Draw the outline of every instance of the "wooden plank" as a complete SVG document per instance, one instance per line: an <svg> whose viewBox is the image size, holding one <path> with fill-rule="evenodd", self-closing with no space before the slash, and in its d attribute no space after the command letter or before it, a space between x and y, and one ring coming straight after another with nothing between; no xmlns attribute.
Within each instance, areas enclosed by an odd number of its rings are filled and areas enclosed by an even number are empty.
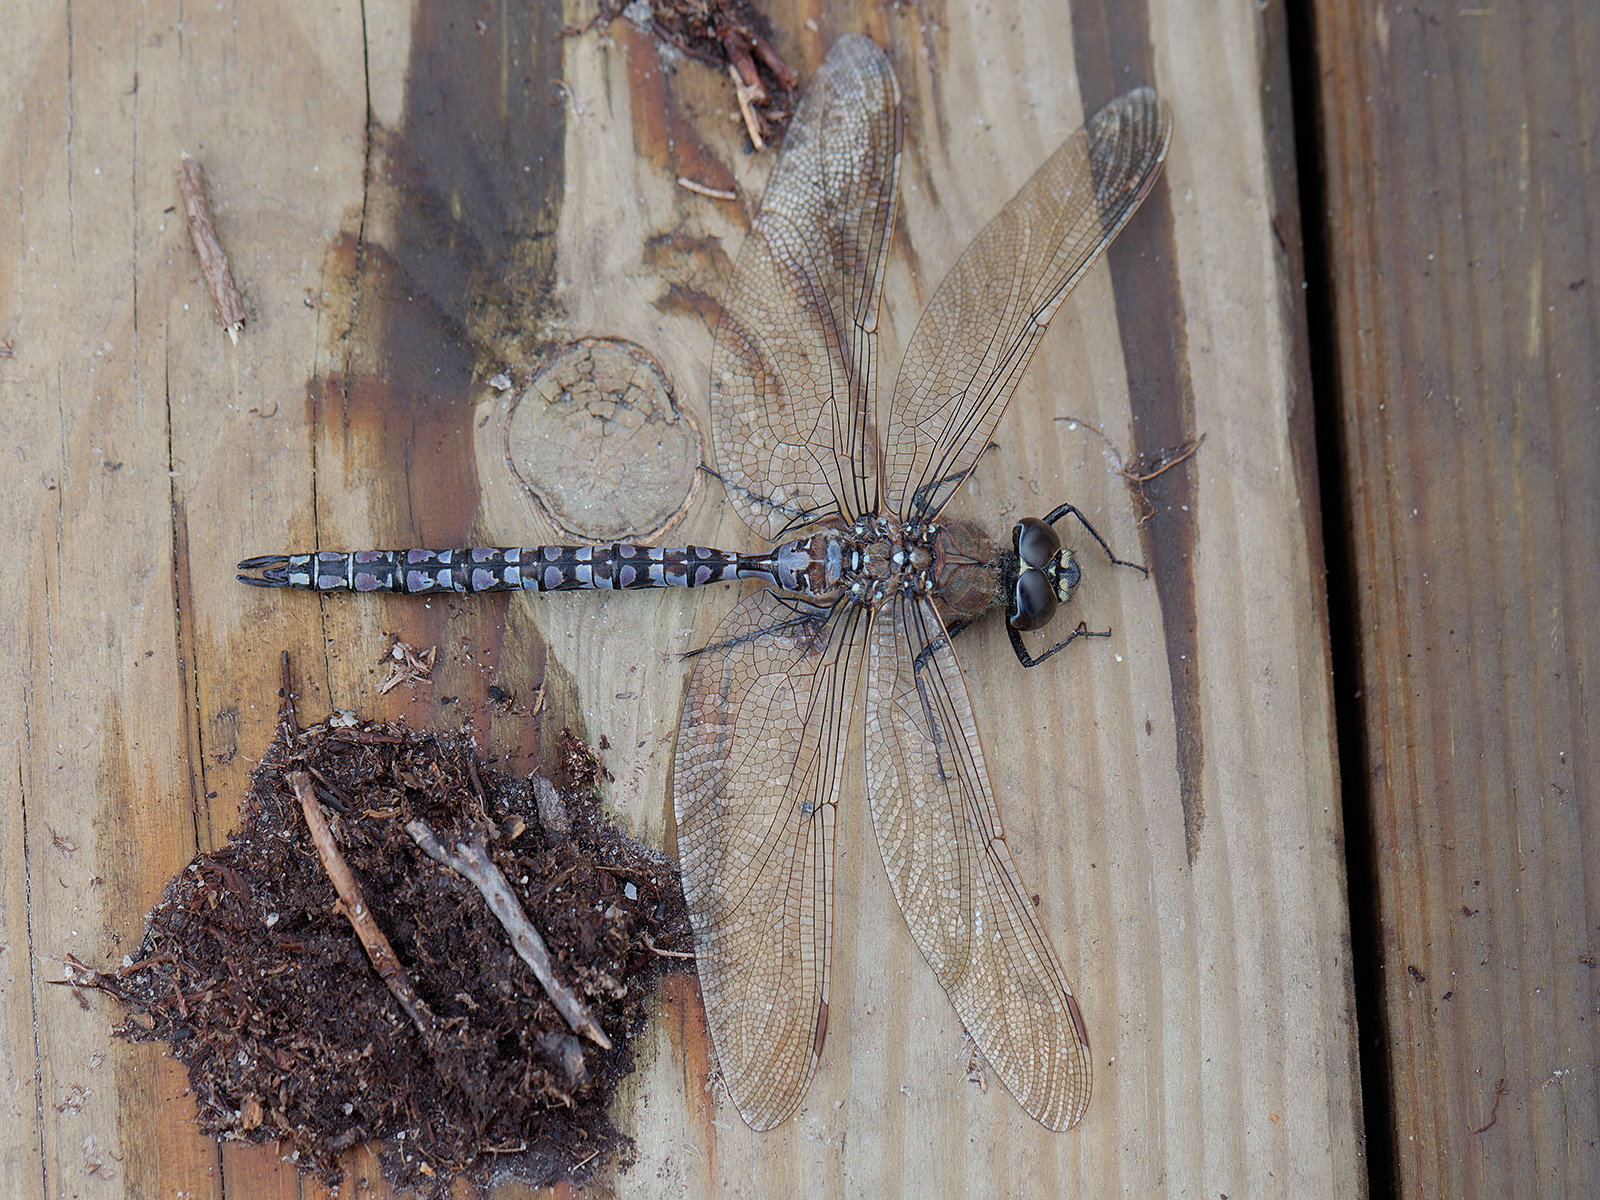
<svg viewBox="0 0 1600 1200"><path fill-rule="evenodd" d="M1600 102L1590 67L1600 49L1600 12L1582 3L1409 9L1339 3L1315 8L1340 445L1349 500L1349 591L1365 774L1352 782L1367 794L1373 871L1379 1020L1363 1049L1377 1046L1386 1104L1372 1114L1374 1156L1393 1160L1397 1196L1589 1196L1600 1173L1595 958L1600 921L1592 673L1600 651L1600 238L1600 203L1592 189Z"/></svg>
<svg viewBox="0 0 1600 1200"><path fill-rule="evenodd" d="M472 604L247 593L230 578L237 556L308 546L553 540L507 453L512 400L489 383L502 370L521 386L556 346L586 335L631 339L660 361L688 424L704 431L713 307L772 159L748 155L723 78L663 52L627 22L563 40L549 5L456 28L441 7L257 14L123 16L92 4L25 26L26 70L8 83L5 153L29 209L8 192L0 334L17 329L18 360L0 366L33 484L7 478L5 514L31 569L8 579L25 654L3 714L19 757L4 851L9 946L33 951L7 992L7 1071L24 1097L4 1153L8 1180L75 1178L88 1194L293 1194L306 1189L262 1150L215 1151L191 1132L160 1051L108 1042L108 1011L42 985L72 929L89 930L86 960L116 958L167 874L231 827L245 776L271 728L280 647L296 655L307 714L335 705L453 725L469 717L487 749L532 766L562 723L610 741L611 806L640 836L670 845L669 761L683 678L676 652L704 635L732 595L522 597ZM862 27L890 47L908 112L905 189L886 295L884 362L892 364L934 286L970 237L1106 92L1153 81L1179 122L1167 174L1114 262L1088 279L1045 341L961 506L994 525L1071 497L1114 543L1151 556L1156 584L1087 561L1079 617L1115 636L1022 674L994 622L959 644L1013 849L1078 990L1095 1048L1096 1097L1076 1132L1046 1134L997 1087L969 1083L961 1028L894 912L855 779L841 826L833 1017L821 1068L800 1115L773 1135L750 1136L718 1090L693 985L669 985L617 1119L637 1141L639 1164L611 1182L617 1192L811 1194L1360 1194L1359 1121L1314 481L1307 471L1293 277L1272 223L1295 220L1268 128L1282 118L1281 51L1253 9L1198 15L1177 2L1065 12L1010 2L977 16L771 10L779 50L808 77L836 32ZM215 328L183 226L165 212L179 150L199 155L250 316L238 349ZM1148 527L1111 454L1167 449L1165 430L1207 435L1198 456L1154 483ZM748 534L691 471L672 541L743 545ZM387 633L442 651L433 689L374 695ZM59 1089L83 1077L93 1092L81 1112L55 1111ZM78 844L67 889L49 835L51 824ZM108 1174L85 1178L84 1136L114 1152ZM513 691L531 720L486 703L490 684ZM726 203L680 188L679 175L739 193ZM673 415L606 412L618 427ZM43 1125L25 1084L43 1078ZM358 1155L347 1183L376 1172Z"/></svg>
<svg viewBox="0 0 1600 1200"><path fill-rule="evenodd" d="M140 93L128 49L140 35L125 7L90 4L72 12L21 14L28 66L7 87L7 188L5 328L15 356L4 364L6 412L19 414L7 440L20 469L8 473L9 539L25 569L8 573L6 611L19 617L7 694L8 745L14 748L7 811L21 817L16 839L6 845L6 875L26 887L26 903L8 908L7 1026L32 1030L7 1052L7 1102L19 1106L21 1142L6 1147L8 1182L22 1195L65 1190L93 1197L155 1190L157 1178L198 1195L211 1194L217 1151L182 1125L162 1118L183 1086L181 1074L158 1056L111 1041L106 1012L58 986L64 955L112 963L139 943L143 913L194 849L194 828L182 671L174 635L169 481L159 343L141 324L135 285L166 205L173 203L175 150L159 159L140 157ZM151 206L149 169L160 160L162 204Z"/></svg>
<svg viewBox="0 0 1600 1200"><path fill-rule="evenodd" d="M157 1046L130 1046L108 1035L114 1012L57 987L63 954L110 964L139 945L147 912L168 878L230 827L251 755L264 744L276 705L271 694L236 689L215 705L216 658L266 668L285 639L260 620L225 646L206 645L196 613L221 586L192 588L191 554L201 552L205 582L214 566L215 509L235 501L217 445L264 456L273 449L260 412L300 398L315 321L299 278L345 206L359 196L364 97L347 64L361 61L359 15L330 13L310 24L280 12L233 13L93 3L7 15L25 51L7 79L6 188L4 333L16 357L1 364L9 449L22 469L6 473L7 534L27 569L7 574L7 621L16 620L4 718L14 748L4 875L27 895L7 895L7 1095L20 1117L7 1125L5 1194L153 1195L300 1194L300 1181L267 1150L219 1150L192 1128L185 1075ZM185 150L204 161L220 236L233 253L250 311L243 342L234 348L218 329L179 202L173 171ZM289 460L267 477L271 486L293 488L301 463Z"/></svg>

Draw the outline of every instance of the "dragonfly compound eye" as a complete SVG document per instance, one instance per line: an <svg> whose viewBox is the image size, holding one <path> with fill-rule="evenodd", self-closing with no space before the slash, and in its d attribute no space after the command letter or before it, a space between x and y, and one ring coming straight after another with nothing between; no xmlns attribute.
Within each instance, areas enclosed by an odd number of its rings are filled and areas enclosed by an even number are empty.
<svg viewBox="0 0 1600 1200"><path fill-rule="evenodd" d="M1052 527L1037 518L1022 518L1015 528L1015 539L1018 556L1025 567L1044 570L1060 549L1059 539Z"/></svg>
<svg viewBox="0 0 1600 1200"><path fill-rule="evenodd" d="M1020 631L1031 631L1044 626L1054 614L1058 602L1057 597L1045 573L1039 570L1030 568L1021 572L1017 577L1010 619L1011 626Z"/></svg>

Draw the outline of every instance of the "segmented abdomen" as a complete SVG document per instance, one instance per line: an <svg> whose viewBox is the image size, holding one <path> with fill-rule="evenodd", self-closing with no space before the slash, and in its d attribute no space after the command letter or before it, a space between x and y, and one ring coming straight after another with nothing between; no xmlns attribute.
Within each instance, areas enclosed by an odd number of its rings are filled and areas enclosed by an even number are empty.
<svg viewBox="0 0 1600 1200"><path fill-rule="evenodd" d="M514 590L551 591L582 589L627 589L700 586L752 577L774 579L768 559L701 547L644 547L627 542L593 546L486 547L446 550L357 551L265 556L240 562L240 569L261 571L259 576L240 575L242 581L260 586L298 588L321 591L390 591L410 594L473 593Z"/></svg>

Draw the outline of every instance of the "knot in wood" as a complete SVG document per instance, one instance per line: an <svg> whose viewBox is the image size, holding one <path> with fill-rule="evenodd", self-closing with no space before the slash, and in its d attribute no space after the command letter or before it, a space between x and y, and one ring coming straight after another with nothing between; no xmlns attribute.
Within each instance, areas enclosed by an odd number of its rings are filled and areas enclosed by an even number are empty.
<svg viewBox="0 0 1600 1200"><path fill-rule="evenodd" d="M679 407L662 365L640 346L620 339L590 338L567 344L551 355L513 405L507 419L507 454L512 470L559 531L571 540L593 542L652 537L663 533L681 520L698 488L702 448L699 428Z"/></svg>

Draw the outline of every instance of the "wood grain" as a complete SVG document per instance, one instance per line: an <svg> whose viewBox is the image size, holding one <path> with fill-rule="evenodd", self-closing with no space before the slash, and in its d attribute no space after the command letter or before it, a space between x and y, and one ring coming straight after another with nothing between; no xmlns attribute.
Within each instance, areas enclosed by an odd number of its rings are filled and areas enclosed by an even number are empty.
<svg viewBox="0 0 1600 1200"><path fill-rule="evenodd" d="M1405 9L1337 3L1316 8L1340 450L1347 493L1351 616L1365 776L1356 780L1369 805L1375 920L1380 1025L1363 1042L1385 1070L1374 1135L1403 1197L1589 1196L1600 1176L1600 1104L1597 1099L1600 886L1594 669L1600 655L1600 208L1594 189L1600 101L1591 66L1600 50L1600 12L1582 3Z"/></svg>
<svg viewBox="0 0 1600 1200"><path fill-rule="evenodd" d="M559 39L590 12L535 4L457 26L442 4L194 13L89 3L14 19L22 52L5 77L0 249L1 413L14 457L1 510L27 569L7 574L0 618L19 651L0 716L16 782L3 821L7 1122L0 1191L40 1197L66 1179L80 1195L318 1195L260 1149L216 1149L192 1133L163 1052L109 1039L110 1011L45 985L55 953L112 962L135 942L164 878L227 832L276 708L278 650L294 655L305 720L333 705L476 729L485 749L532 767L562 724L609 741L610 806L640 837L671 845L669 768L687 648L735 601L733 594L503 597L469 603L251 593L231 579L239 556L314 546L538 542L547 531L506 459L504 371L521 385L553 347L586 335L629 338L654 354L702 431L715 304L772 159L749 154L725 77L673 60L629 23ZM895 912L854 778L840 824L834 1013L820 1071L796 1120L754 1137L719 1094L694 988L669 986L616 1119L637 1140L639 1163L605 1185L621 1195L1359 1195L1365 1187L1315 482L1308 474L1293 277L1273 225L1297 220L1269 132L1285 113L1281 44L1252 5L1203 14L1172 0L1077 21L1061 8L1006 2L975 13L773 4L778 51L807 78L836 32L860 28L890 47L908 113L904 197L887 283L883 360L891 368L923 304L965 243L1081 120L1092 88L1154 82L1178 117L1165 182L1140 214L1166 233L1088 280L1058 318L962 500L963 513L997 525L1072 498L1119 549L1171 545L1155 587L1087 559L1078 617L1115 635L1023 674L997 625L975 628L958 643L1011 845L1081 1000L1095 1053L1096 1094L1075 1133L1047 1134L994 1085L971 1081L961 1027ZM1115 456L1163 448L1135 426L1172 399L1141 363L1155 336L1185 390L1176 429L1207 435L1175 502L1143 515ZM234 348L216 327L171 181L183 148L204 158L212 210L246 300L250 333ZM375 694L388 633L441 652L431 688ZM714 487L701 487L673 540L743 546L747 536ZM486 703L490 684L515 692L521 716ZM678 186L678 176L738 195L724 202ZM352 1156L348 1183L377 1174L365 1150ZM1152 285L1135 268L1150 253L1164 255Z"/></svg>

